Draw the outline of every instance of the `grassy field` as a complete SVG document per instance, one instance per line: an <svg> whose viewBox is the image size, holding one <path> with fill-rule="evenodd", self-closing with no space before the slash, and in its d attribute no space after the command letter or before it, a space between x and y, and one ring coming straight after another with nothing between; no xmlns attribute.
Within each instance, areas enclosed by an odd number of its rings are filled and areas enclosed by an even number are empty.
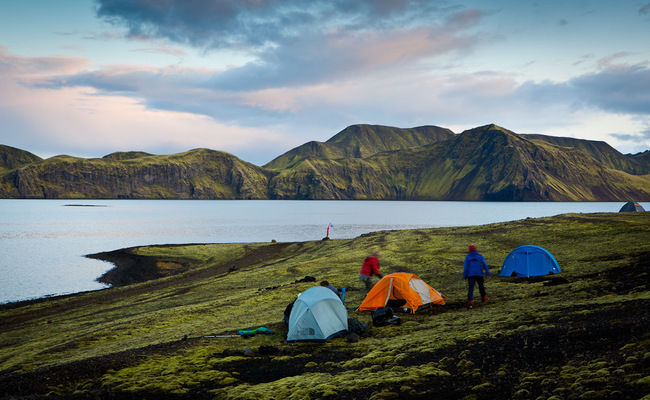
<svg viewBox="0 0 650 400"><path fill-rule="evenodd" d="M148 259L168 277L94 292L0 306L0 398L61 398L296 399L426 399L430 398L489 399L639 399L650 394L650 278L650 213L572 214L471 227L372 232L354 239L288 243L224 244L142 247L126 251ZM354 311L366 295L358 274L362 259L374 250L380 250L382 273L408 271L416 274L444 295L447 304L415 314L400 314L401 325L373 328L369 312ZM349 317L371 325L357 342L340 337L324 343L287 343L282 318L285 307L300 293L325 278L338 287L345 287ZM499 267L510 251L523 244L536 244L549 250L559 262L564 280L498 278ZM475 244L491 266L494 277L487 281L488 303L466 310L466 286L462 279L462 263L469 244ZM275 334L249 337L205 337L234 334L238 329L253 329L262 326L273 329ZM306 282L304 277L314 277L317 282Z"/></svg>

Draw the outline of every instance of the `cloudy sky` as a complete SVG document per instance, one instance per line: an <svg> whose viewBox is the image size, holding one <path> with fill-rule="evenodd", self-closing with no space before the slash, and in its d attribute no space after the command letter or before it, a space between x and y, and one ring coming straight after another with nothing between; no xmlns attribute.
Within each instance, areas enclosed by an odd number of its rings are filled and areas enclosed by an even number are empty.
<svg viewBox="0 0 650 400"><path fill-rule="evenodd" d="M349 125L363 123L404 127L438 125L458 132L493 122L518 133L536 133L605 141L625 154L650 149L650 2L646 0L546 0L542 1L428 0L0 0L0 144L21 148L45 158L60 154L97 158L115 151L141 150L156 154L170 154L201 147L225 151L260 166L290 149L311 140L325 141Z"/></svg>

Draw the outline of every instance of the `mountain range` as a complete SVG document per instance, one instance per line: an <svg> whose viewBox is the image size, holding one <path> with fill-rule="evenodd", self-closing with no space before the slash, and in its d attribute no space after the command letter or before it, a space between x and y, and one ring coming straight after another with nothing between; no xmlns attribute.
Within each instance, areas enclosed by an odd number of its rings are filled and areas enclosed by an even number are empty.
<svg viewBox="0 0 650 400"><path fill-rule="evenodd" d="M196 149L172 155L154 155L138 151L113 153L101 158L82 158L63 155L43 159L27 151L0 145L0 198L95 199L250 199L347 200L558 201L650 201L650 151L633 155L623 155L605 142L531 134L518 134L493 124L457 133L434 125L406 129L375 125L355 125L348 127L325 142L312 141L290 150L263 166L256 166L228 153L207 149Z"/></svg>

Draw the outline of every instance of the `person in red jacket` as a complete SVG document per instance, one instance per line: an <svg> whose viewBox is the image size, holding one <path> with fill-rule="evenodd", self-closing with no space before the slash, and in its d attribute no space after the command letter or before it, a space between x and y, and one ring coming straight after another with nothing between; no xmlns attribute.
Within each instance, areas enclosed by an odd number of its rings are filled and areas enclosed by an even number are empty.
<svg viewBox="0 0 650 400"><path fill-rule="evenodd" d="M380 279L384 276L380 273L379 266L379 262L378 260L381 255L379 251L375 251L369 256L364 259L359 277L365 284L366 288L366 292L368 292L372 289L373 285L372 280L372 276L375 275Z"/></svg>

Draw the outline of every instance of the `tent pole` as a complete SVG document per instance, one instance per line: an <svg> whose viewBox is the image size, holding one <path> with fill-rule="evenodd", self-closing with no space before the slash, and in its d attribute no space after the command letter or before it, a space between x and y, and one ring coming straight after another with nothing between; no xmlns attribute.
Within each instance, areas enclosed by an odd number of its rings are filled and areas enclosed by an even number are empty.
<svg viewBox="0 0 650 400"><path fill-rule="evenodd" d="M384 303L384 305L385 307L388 301L389 301L390 295L392 291L393 278L391 277L390 283L389 284L389 288L387 292L387 296Z"/></svg>

